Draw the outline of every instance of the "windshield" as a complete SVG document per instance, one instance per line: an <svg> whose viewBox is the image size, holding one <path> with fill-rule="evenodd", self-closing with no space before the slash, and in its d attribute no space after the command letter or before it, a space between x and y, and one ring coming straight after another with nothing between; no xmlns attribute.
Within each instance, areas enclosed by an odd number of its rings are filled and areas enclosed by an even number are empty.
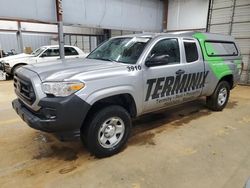
<svg viewBox="0 0 250 188"><path fill-rule="evenodd" d="M146 45L150 39L151 38L139 37L130 37L128 38L116 38L109 40L100 46L91 53L87 58L90 59L96 59L108 61L114 61L129 64L135 64L140 56Z"/></svg>
<svg viewBox="0 0 250 188"><path fill-rule="evenodd" d="M32 52L31 55L38 56L47 48L43 47L40 47L42 48L39 48Z"/></svg>

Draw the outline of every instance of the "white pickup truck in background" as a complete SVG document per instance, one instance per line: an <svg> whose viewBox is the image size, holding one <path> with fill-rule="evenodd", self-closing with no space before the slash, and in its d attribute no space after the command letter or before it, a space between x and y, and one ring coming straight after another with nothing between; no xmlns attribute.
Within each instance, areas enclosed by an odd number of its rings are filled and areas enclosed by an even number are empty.
<svg viewBox="0 0 250 188"><path fill-rule="evenodd" d="M0 59L0 64L1 62L2 66L3 71L9 75L13 75L16 70L22 66L30 64L44 62L56 60L60 58L59 53L59 46L57 45L52 45L48 46L43 46L37 49L30 54L26 54L24 53L7 57L3 58ZM82 58L86 57L87 54L85 53L80 49L78 47L65 45L64 47L65 49L65 58Z"/></svg>

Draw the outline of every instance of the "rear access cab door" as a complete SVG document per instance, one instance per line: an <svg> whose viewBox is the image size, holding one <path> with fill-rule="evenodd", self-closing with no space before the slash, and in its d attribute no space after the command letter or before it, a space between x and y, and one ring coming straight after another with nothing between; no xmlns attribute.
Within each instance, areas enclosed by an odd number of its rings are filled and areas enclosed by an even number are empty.
<svg viewBox="0 0 250 188"><path fill-rule="evenodd" d="M198 41L192 38L173 38L161 37L154 42L148 50L147 55L143 63L143 80L144 88L143 111L148 112L175 105L198 98L201 94L203 89L207 73L204 68L204 64L199 45ZM148 67L146 62L154 56L166 56L168 59L166 64L162 64Z"/></svg>

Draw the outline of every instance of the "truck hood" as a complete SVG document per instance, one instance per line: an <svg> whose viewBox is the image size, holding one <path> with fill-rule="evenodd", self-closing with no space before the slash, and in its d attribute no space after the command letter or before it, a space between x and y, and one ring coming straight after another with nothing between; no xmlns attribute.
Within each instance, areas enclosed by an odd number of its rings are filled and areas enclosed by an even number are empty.
<svg viewBox="0 0 250 188"><path fill-rule="evenodd" d="M11 60L18 59L31 56L33 55L22 53L20 54L15 55L4 57L5 58L0 58L0 62L3 61L7 61Z"/></svg>
<svg viewBox="0 0 250 188"><path fill-rule="evenodd" d="M43 82L46 81L56 81L75 80L79 80L83 81L91 79L93 79L110 74L113 70L118 69L126 70L126 64L119 63L92 59L84 59L78 58L80 59L62 60L57 60L57 61L41 63L24 66L24 68L28 69L38 74L40 78Z"/></svg>
<svg viewBox="0 0 250 188"><path fill-rule="evenodd" d="M12 67L19 63L23 63L28 64L37 62L36 61L37 57L33 56L34 55L30 55L21 57L18 58L5 60L2 62L7 63L11 66L9 67Z"/></svg>

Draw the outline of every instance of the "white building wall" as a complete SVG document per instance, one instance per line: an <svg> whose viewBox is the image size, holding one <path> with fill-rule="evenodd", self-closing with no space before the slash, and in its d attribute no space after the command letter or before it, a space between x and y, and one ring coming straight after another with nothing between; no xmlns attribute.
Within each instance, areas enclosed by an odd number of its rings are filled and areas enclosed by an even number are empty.
<svg viewBox="0 0 250 188"><path fill-rule="evenodd" d="M71 24L80 25L84 27L115 29L123 30L162 31L163 3L161 0L73 0L75 1L66 0L61 3L63 3L63 19L65 24ZM2 17L16 19L25 19L42 21L52 23L56 23L55 0L10 0L1 3L0 10L0 18Z"/></svg>
<svg viewBox="0 0 250 188"><path fill-rule="evenodd" d="M10 32L0 32L0 49L4 50L5 52L9 51L13 49L15 49L15 51L19 50L17 48L18 46L16 37L16 33Z"/></svg>
<svg viewBox="0 0 250 188"><path fill-rule="evenodd" d="M51 44L51 40L54 36L55 37L57 36L55 35L39 34L35 34L23 33L23 41L24 47L31 47L33 51L34 50L44 45L49 45ZM1 49L2 49L7 52L13 49L17 52L19 52L18 50L18 46L15 32L0 32L0 43Z"/></svg>
<svg viewBox="0 0 250 188"><path fill-rule="evenodd" d="M206 27L208 8L209 0L169 0L168 11L168 17L167 30L180 30L199 29L205 29Z"/></svg>

